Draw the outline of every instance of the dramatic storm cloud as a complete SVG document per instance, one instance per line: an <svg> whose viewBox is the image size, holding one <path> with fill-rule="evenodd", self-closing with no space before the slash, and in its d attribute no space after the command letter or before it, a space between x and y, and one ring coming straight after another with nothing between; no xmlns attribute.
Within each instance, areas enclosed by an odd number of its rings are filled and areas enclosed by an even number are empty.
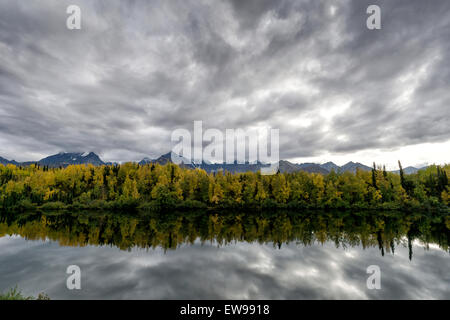
<svg viewBox="0 0 450 320"><path fill-rule="evenodd" d="M58 151L95 151L108 161L138 160L144 156L155 157L171 148L171 132L178 128L192 129L194 120L203 120L203 128L254 128L268 126L280 129L280 156L285 159L321 161L334 160L341 164L349 160L368 162L373 160L391 165L399 157L408 165L447 161L450 153L450 2L445 0L351 1L286 0L148 1L30 1L0 0L0 156L18 160L33 160ZM81 7L82 30L68 30L66 9L71 3ZM372 3L381 7L381 30L370 30L366 28L367 8Z"/></svg>

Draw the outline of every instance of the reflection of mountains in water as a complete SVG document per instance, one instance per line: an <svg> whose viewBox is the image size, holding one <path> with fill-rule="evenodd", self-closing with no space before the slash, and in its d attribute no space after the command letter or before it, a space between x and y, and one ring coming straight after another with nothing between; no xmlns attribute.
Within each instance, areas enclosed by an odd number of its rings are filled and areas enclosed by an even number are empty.
<svg viewBox="0 0 450 320"><path fill-rule="evenodd" d="M102 213L20 214L10 215L0 214L0 237L7 235L18 235L31 240L54 240L65 246L110 245L125 250L135 247L144 248L153 248L176 249L180 244L193 243L198 239L202 242L215 242L220 246L236 241L266 243L272 243L280 249L283 244L293 242L304 246L331 241L338 247L356 246L369 247L378 247L383 256L386 252L394 253L396 245L408 245L412 257L412 241L418 240L426 244L437 244L442 250L449 251L450 231L444 222L445 217L395 212L362 212L358 213L326 212L305 212L299 213L287 212L245 213L212 213L198 212L139 214Z"/></svg>

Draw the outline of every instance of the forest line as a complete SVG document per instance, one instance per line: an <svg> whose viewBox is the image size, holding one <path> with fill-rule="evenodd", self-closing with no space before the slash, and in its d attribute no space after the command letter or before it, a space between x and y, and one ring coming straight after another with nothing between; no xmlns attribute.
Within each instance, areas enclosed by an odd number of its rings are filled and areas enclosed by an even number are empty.
<svg viewBox="0 0 450 320"><path fill-rule="evenodd" d="M39 207L43 209L84 208L100 209L143 208L151 209L178 208L250 208L371 209L424 209L437 208L448 213L449 193L448 177L450 172L450 165L438 166L433 165L414 174L405 175L400 164L400 174L396 174L374 165L372 171L362 171L337 173L333 171L326 175L301 171L293 173L279 173L272 175L263 175L251 172L232 174L228 172L208 173L201 169L194 170L181 167L172 163L139 165L134 162L111 166L71 165L65 168L50 168L46 166L33 165L25 167L12 165L0 166L0 208L26 210Z"/></svg>

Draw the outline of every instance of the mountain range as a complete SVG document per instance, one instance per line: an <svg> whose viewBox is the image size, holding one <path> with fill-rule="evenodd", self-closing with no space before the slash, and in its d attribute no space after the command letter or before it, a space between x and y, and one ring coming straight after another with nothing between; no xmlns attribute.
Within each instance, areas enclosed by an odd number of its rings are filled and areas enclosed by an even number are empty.
<svg viewBox="0 0 450 320"><path fill-rule="evenodd" d="M0 156L0 164L6 165L11 164L17 165L26 166L33 164L38 164L42 166L57 167L65 167L69 165L84 164L103 165L108 164L101 160L99 156L93 152L77 153L72 153L60 152L60 153L46 157L38 161L34 161L18 162L14 160L8 160Z"/></svg>
<svg viewBox="0 0 450 320"><path fill-rule="evenodd" d="M228 171L233 173L246 172L250 171L255 172L268 165L260 162L252 163L241 163L223 164L211 163L203 161L197 163L169 152L155 159L145 158L138 162L140 165L151 164L165 164L172 161L172 156L178 157L181 166L188 168L201 168L208 172ZM60 152L60 153L46 157L37 161L18 162L14 160L10 160L0 157L0 164L6 165L11 164L18 166L27 166L33 164L38 164L42 166L55 167L65 167L69 165L84 164L91 164L96 166L117 164L118 163L104 162L95 152L75 153ZM279 172L290 173L300 171L315 173L327 174L333 170L336 172L356 172L358 168L359 170L369 171L373 168L360 163L351 161L342 166L339 166L332 162L327 162L323 164L311 163L304 163L298 164L290 162L286 160L279 160ZM407 174L415 173L419 170L425 168L406 167L403 171ZM396 170L391 172L397 173L400 171Z"/></svg>

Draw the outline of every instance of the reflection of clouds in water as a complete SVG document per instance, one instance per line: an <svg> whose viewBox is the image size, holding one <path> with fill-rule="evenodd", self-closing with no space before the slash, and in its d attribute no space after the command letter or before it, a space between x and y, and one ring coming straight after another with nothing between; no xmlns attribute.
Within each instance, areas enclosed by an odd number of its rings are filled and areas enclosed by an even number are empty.
<svg viewBox="0 0 450 320"><path fill-rule="evenodd" d="M389 253L382 258L377 247L364 250L358 248L336 249L333 243L309 246L283 245L281 251L270 245L239 243L218 248L215 244L203 244L187 245L173 251L134 249L129 252L109 247L96 247L90 246L82 248L63 247L53 242L26 241L17 237L0 237L0 290L17 285L27 294L36 294L44 290L51 298L86 299L141 299L286 299L345 299L450 298L449 254L433 247L426 251L419 245L415 245L413 261L409 261L407 247L398 247L394 256ZM82 271L82 291L68 291L65 286L67 265L78 264ZM366 268L372 264L380 265L382 290L367 290L366 285L367 276Z"/></svg>

